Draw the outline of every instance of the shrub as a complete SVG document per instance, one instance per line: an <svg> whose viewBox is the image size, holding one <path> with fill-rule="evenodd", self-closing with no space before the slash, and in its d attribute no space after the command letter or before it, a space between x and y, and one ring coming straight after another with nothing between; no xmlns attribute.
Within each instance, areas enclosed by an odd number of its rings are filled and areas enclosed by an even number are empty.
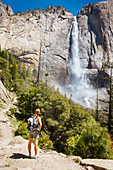
<svg viewBox="0 0 113 170"><path fill-rule="evenodd" d="M9 110L13 116L14 114L15 116L16 108L12 108L12 106Z"/></svg>
<svg viewBox="0 0 113 170"><path fill-rule="evenodd" d="M46 150L51 149L53 149L53 142L49 139L49 135L45 134L42 130L41 134L41 138L40 136L39 140L38 144L39 142L39 147L42 149Z"/></svg>
<svg viewBox="0 0 113 170"><path fill-rule="evenodd" d="M22 121L21 121L18 127L18 128L15 133L15 136L18 136L19 135L26 139L29 139L29 133L27 129L27 123L25 123Z"/></svg>
<svg viewBox="0 0 113 170"><path fill-rule="evenodd" d="M92 119L88 122L84 123L82 128L83 128L80 134L75 134L77 135L68 138L67 141L68 146L67 151L68 154L73 155L79 155L83 158L106 158L110 159L112 155L111 148L111 141L109 139L109 134L108 134L106 129L100 127L100 125L93 119Z"/></svg>

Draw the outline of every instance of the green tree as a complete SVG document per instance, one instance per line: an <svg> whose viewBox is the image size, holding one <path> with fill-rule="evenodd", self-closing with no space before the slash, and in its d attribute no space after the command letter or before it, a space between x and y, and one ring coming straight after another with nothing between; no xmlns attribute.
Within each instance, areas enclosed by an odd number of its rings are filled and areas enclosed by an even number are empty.
<svg viewBox="0 0 113 170"><path fill-rule="evenodd" d="M68 145L67 149L67 153L71 155L81 155L82 158L108 158L108 159L112 158L111 146L112 142L109 139L109 134L108 134L106 129L101 128L99 124L97 123L92 119L91 119L82 125L82 130L79 134L75 134L75 136L69 137L67 140L67 145Z"/></svg>
<svg viewBox="0 0 113 170"><path fill-rule="evenodd" d="M33 80L34 82L35 78L33 78L33 75L29 74L29 69L27 72L27 68L26 70L24 63L22 67L20 61L16 60L14 56L6 50L2 50L2 52L0 49L0 75L1 79L4 84L8 89L8 90L12 90L12 88L15 92L19 93L26 88L28 88L33 85L32 81ZM32 77L32 78L31 80L31 75Z"/></svg>
<svg viewBox="0 0 113 170"><path fill-rule="evenodd" d="M103 68L103 70L109 69L110 73L109 77L107 77L105 78L109 80L109 85L105 88L107 88L107 92L108 92L109 99L105 101L101 101L104 103L108 104L107 109L103 109L107 111L108 118L106 119L108 119L107 124L108 127L107 127L110 134L113 135L113 124L112 126L113 120L113 85L112 78L113 74L112 76L113 63L109 62L108 63L107 62Z"/></svg>
<svg viewBox="0 0 113 170"><path fill-rule="evenodd" d="M12 75L12 79L16 79L18 74L17 69L18 71L18 67L17 63L14 62L13 64L10 64L10 72Z"/></svg>

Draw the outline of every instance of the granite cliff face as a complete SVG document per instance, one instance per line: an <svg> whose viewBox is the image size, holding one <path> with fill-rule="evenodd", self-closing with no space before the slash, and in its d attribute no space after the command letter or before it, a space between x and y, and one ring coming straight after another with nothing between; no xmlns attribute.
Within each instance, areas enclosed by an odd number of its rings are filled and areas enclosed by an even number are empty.
<svg viewBox="0 0 113 170"><path fill-rule="evenodd" d="M84 6L79 12L78 16L77 17L79 29L79 37L80 53L81 63L83 68L87 68L91 71L89 72L92 73L93 80L94 82L97 74L101 78L100 87L105 86L107 82L105 81L102 82L103 78L103 77L107 76L105 72L102 71L102 67L104 66L106 62L109 62L113 60L113 29L112 14L113 8L111 3L110 5L110 1L104 1L106 2L101 2ZM99 71L99 72L96 71L100 70Z"/></svg>
<svg viewBox="0 0 113 170"><path fill-rule="evenodd" d="M3 49L7 49L12 52L15 57L26 63L26 65L30 67L33 71L35 69L37 73L38 66L40 63L40 78L45 78L45 74L47 70L48 71L50 76L49 75L50 81L56 81L61 84L65 84L67 75L67 69L68 59L70 55L70 31L73 18L73 15L65 10L65 9L59 6L60 7L48 7L47 9L43 10L34 10L32 11L24 12L21 14L7 16L9 15L7 15L0 17L0 38L1 48ZM39 58L40 56L40 60L39 62Z"/></svg>
<svg viewBox="0 0 113 170"><path fill-rule="evenodd" d="M108 37L107 33L108 29L108 22L107 17L108 7L106 2L100 2L102 3L97 3L92 5L90 4L82 8L78 15L79 31L80 51L82 62L84 67L91 68L101 68L104 62L106 62L108 59L106 55L108 43Z"/></svg>

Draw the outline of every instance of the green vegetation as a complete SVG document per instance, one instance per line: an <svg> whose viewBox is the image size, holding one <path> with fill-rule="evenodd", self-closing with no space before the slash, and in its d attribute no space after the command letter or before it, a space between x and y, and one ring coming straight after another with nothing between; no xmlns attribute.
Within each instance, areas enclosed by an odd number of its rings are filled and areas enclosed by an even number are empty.
<svg viewBox="0 0 113 170"><path fill-rule="evenodd" d="M10 122L10 126L12 127L12 134L15 135L15 130L18 128L19 122L18 118L17 120L15 116L16 110L15 108L10 108L9 111L6 112L7 115Z"/></svg>
<svg viewBox="0 0 113 170"><path fill-rule="evenodd" d="M111 159L113 158L112 153L112 142L108 133L107 129L102 127L91 115L89 111L80 106L75 105L70 96L70 99L67 98L66 95L61 95L58 90L55 90L54 86L50 87L47 84L47 76L50 75L45 73L46 79L45 83L39 80L38 86L37 83L37 79L34 78L32 73L28 72L24 65L23 65L10 54L6 51L0 51L0 70L1 68L0 76L3 82L9 90L12 90L16 92L18 97L18 108L20 112L18 115L13 108L10 109L11 115L16 116L19 120L19 124L18 128L15 133L15 135L20 135L26 139L29 137L29 133L26 128L27 126L27 120L33 113L38 106L41 110L41 115L43 126L41 133L41 137L39 140L39 144L40 148L47 149L53 149L59 152L62 152L68 155L78 155L84 158L106 158Z"/></svg>
<svg viewBox="0 0 113 170"><path fill-rule="evenodd" d="M43 130L41 133L41 137L39 139L38 144L41 149L46 149L44 150L53 149L53 142L50 140L49 135L47 135Z"/></svg>
<svg viewBox="0 0 113 170"><path fill-rule="evenodd" d="M28 139L29 139L29 132L27 130L27 123L23 122L24 121L21 121L18 127L18 128L15 133L15 136L21 135L23 138Z"/></svg>
<svg viewBox="0 0 113 170"><path fill-rule="evenodd" d="M30 76L31 75L28 68L27 70L23 64L22 66L21 62L13 57L11 53L9 53L6 49L5 51L3 50L1 51L0 49L0 77L2 81L9 91L15 91L17 93L21 92L23 89L27 87L28 88L32 82Z"/></svg>

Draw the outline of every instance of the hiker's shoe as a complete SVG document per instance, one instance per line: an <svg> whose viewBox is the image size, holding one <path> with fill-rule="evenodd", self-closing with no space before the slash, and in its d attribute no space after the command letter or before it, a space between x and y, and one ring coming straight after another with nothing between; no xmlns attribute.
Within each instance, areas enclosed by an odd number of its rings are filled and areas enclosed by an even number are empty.
<svg viewBox="0 0 113 170"><path fill-rule="evenodd" d="M35 155L35 159L36 159L40 156L38 155L39 154Z"/></svg>
<svg viewBox="0 0 113 170"><path fill-rule="evenodd" d="M31 154L29 154L29 158L31 158Z"/></svg>

